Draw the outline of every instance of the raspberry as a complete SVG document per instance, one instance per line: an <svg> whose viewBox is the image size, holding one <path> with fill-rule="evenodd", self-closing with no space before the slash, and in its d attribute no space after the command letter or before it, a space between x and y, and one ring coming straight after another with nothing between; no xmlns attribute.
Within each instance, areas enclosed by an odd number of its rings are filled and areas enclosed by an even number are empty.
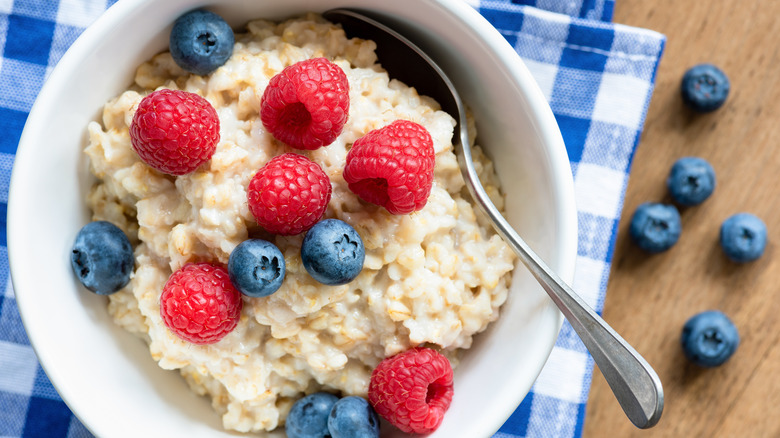
<svg viewBox="0 0 780 438"><path fill-rule="evenodd" d="M171 275L164 286L160 299L160 313L165 324L172 332L182 339L195 344L209 344L217 342L236 327L241 314L242 300L240 292L236 290L230 281L228 273L224 267L205 263L189 263Z"/></svg>
<svg viewBox="0 0 780 438"><path fill-rule="evenodd" d="M372 372L368 392L368 399L379 415L404 432L423 434L432 432L438 428L451 402L453 395L453 372L448 359L433 349L418 347L383 360Z"/></svg>
<svg viewBox="0 0 780 438"><path fill-rule="evenodd" d="M426 204L432 185L435 160L432 138L426 128L412 121L398 120L389 125L372 131L355 141L347 156L343 176L351 191L367 202L382 206L393 214L405 214L422 209Z"/></svg>
<svg viewBox="0 0 780 438"><path fill-rule="evenodd" d="M247 188L247 194L249 207L258 224L271 233L286 235L298 234L309 229L323 217L332 193L331 182L320 166L303 156L291 153L286 153L272 159L254 175Z"/></svg>
<svg viewBox="0 0 780 438"><path fill-rule="evenodd" d="M349 86L346 75L340 67L324 58L315 58L296 63L285 68L271 79L262 96L260 114L263 125L276 139L296 149L314 150L332 143L342 131L348 117L349 107Z"/></svg>
<svg viewBox="0 0 780 438"><path fill-rule="evenodd" d="M151 93L142 99L134 115L130 128L130 135L132 147L146 164L163 173L174 175L183 175L191 172L210 159L214 153L219 139L219 120L215 109L206 99L196 94L178 90L162 89Z"/></svg>

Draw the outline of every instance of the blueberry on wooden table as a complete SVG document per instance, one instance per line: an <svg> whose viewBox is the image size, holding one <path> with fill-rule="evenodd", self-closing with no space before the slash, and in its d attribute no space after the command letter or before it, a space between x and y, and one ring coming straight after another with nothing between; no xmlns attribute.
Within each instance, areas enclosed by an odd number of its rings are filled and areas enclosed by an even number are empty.
<svg viewBox="0 0 780 438"><path fill-rule="evenodd" d="M704 113L713 111L721 107L725 102L728 96L730 89L730 81L724 72L717 67L711 64L700 64L691 68L684 74L681 85L681 91L683 102L689 107L695 111Z"/></svg>
<svg viewBox="0 0 780 438"><path fill-rule="evenodd" d="M675 206L661 203L643 203L636 210L632 216L629 228L629 234L633 241L643 250L653 253L658 253L670 249L678 240L681 233L681 221L679 213Z"/></svg>
<svg viewBox="0 0 780 438"><path fill-rule="evenodd" d="M684 354L694 364L704 367L716 367L727 361L734 353L739 345L740 339L737 328L729 318L722 311L712 310L699 313L690 318L683 327L681 338L681 343Z"/></svg>
<svg viewBox="0 0 780 438"><path fill-rule="evenodd" d="M743 263L755 260L761 257L765 250L767 242L767 228L763 221L755 215L748 213L738 213L728 218L722 223L720 231L720 244L726 256L734 262Z"/></svg>
<svg viewBox="0 0 780 438"><path fill-rule="evenodd" d="M683 206L692 206L700 204L708 198L713 193L716 183L715 173L713 168L710 163L701 158L695 157L682 157L673 164L666 182L668 190L675 202Z"/></svg>

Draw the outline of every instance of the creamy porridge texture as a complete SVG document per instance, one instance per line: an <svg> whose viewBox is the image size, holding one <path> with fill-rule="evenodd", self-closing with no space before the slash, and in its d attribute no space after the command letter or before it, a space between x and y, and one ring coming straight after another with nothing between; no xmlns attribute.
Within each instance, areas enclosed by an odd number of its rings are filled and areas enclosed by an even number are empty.
<svg viewBox="0 0 780 438"><path fill-rule="evenodd" d="M165 369L179 369L195 392L210 396L227 429L246 431L272 430L282 424L293 402L304 394L321 389L365 397L372 369L385 357L425 344L442 352L455 364L460 351L471 346L473 336L497 318L505 300L515 255L474 211L466 194L451 141L455 121L432 101L402 83L390 79L377 62L372 41L346 38L343 31L314 14L279 24L261 20L250 22L245 33L237 33L233 56L221 67L206 77L189 74L178 67L166 51L140 66L131 88L105 105L101 121L90 123L87 151L92 172L98 179L87 200L96 220L108 220L125 230L135 246L135 270L129 285L109 298L109 311L118 324L147 341L153 358ZM333 194L324 217L341 219L353 226L364 240L366 255L363 270L354 281L342 286L326 286L314 281L301 264L300 249L303 236L273 236L259 228L248 208L246 188L254 173L273 157L288 152L301 153L320 165L332 182ZM201 261L226 264L233 248L251 236L273 241L284 255L288 272L279 291L265 298L246 298L237 328L213 345L193 345L169 332L160 316L159 298L168 276L188 262ZM434 184L426 207L409 215L393 215L378 206L365 203L349 190L342 176L346 154L354 141L368 132L398 119L412 120L426 127L432 136L436 155ZM272 138L259 119L260 98L270 78L290 64L314 57L327 57L344 70L350 85L350 115L341 135L331 145L312 151L293 150ZM161 88L186 90L205 97L219 113L221 138L212 159L191 174L175 177L157 172L141 161L132 149L128 129L139 101L148 93ZM477 148L477 165L488 192L499 207L503 204L492 166Z"/></svg>

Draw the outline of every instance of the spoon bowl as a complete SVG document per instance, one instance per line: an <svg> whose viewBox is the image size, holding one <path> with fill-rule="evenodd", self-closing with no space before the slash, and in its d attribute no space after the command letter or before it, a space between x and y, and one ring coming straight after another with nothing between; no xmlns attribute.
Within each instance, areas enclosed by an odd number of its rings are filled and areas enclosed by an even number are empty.
<svg viewBox="0 0 780 438"><path fill-rule="evenodd" d="M348 35L374 40L377 44L377 53L382 65L390 75L416 88L420 93L436 99L443 109L455 118L456 124L453 142L466 185L475 202L487 216L496 230L511 247L570 323L588 349L627 416L634 425L643 429L653 427L660 419L664 404L662 384L657 374L641 355L616 332L568 285L539 257L504 218L485 192L474 166L465 106L456 89L444 71L423 51L400 33L367 15L348 9L331 9L322 15L330 21L340 23Z"/></svg>

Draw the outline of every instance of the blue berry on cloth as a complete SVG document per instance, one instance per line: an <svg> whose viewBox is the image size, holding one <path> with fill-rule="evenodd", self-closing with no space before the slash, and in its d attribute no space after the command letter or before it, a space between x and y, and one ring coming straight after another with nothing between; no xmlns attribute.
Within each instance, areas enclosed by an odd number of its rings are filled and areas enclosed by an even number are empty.
<svg viewBox="0 0 780 438"><path fill-rule="evenodd" d="M763 221L759 218L749 213L738 213L728 218L722 223L720 231L720 244L726 256L734 262L742 263L752 261L761 257L765 250L767 242L767 228Z"/></svg>
<svg viewBox="0 0 780 438"><path fill-rule="evenodd" d="M131 273L134 267L133 249L125 233L112 223L105 221L95 221L87 224L78 232L71 253L71 264L74 272L81 283L89 290L101 295L109 295L123 288L129 282Z"/></svg>
<svg viewBox="0 0 780 438"><path fill-rule="evenodd" d="M235 37L229 25L218 15L206 10L194 10L183 15L176 20L171 31L169 42L171 55L176 63L183 69L199 75L205 75L215 70L226 62L232 54Z"/></svg>
<svg viewBox="0 0 780 438"><path fill-rule="evenodd" d="M696 314L687 321L682 330L681 341L683 352L690 361L702 367L715 367L721 365L733 355L739 345L740 339L737 328L729 318L717 309Z"/></svg>
<svg viewBox="0 0 780 438"><path fill-rule="evenodd" d="M721 107L725 102L728 96L730 89L730 81L724 72L716 66L709 64L700 64L691 68L684 74L681 85L681 92L684 103L697 112L711 112Z"/></svg>
<svg viewBox="0 0 780 438"><path fill-rule="evenodd" d="M661 203L643 203L636 210L631 219L629 230L629 235L640 248L651 253L657 253L670 249L678 240L681 233L681 221L679 213L675 206Z"/></svg>
<svg viewBox="0 0 780 438"><path fill-rule="evenodd" d="M715 173L713 168L710 163L701 158L695 157L686 157L678 159L673 165L666 182L670 194L675 202L683 206L692 206L700 204L712 194L715 188L716 182Z"/></svg>

